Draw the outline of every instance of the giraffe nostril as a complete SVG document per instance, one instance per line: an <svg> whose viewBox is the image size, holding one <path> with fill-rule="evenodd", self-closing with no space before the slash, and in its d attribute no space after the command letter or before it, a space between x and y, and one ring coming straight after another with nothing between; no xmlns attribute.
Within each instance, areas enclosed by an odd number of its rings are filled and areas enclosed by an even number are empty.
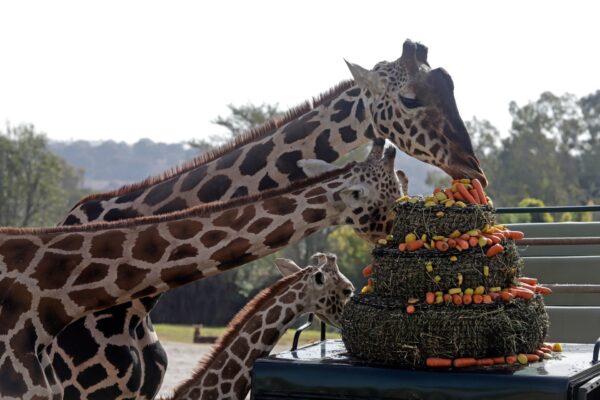
<svg viewBox="0 0 600 400"><path fill-rule="evenodd" d="M343 293L346 297L348 297L352 294L352 290L350 289L345 289L344 288Z"/></svg>

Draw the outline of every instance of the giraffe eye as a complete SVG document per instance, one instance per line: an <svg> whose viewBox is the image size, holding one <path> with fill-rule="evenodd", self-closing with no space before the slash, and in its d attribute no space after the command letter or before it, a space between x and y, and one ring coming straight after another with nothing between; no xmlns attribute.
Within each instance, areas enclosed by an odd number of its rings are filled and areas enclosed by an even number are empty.
<svg viewBox="0 0 600 400"><path fill-rule="evenodd" d="M317 272L314 276L315 282L319 285L323 285L324 283L324 277L322 273L321 272Z"/></svg>
<svg viewBox="0 0 600 400"><path fill-rule="evenodd" d="M402 96L398 96L403 105L407 108L411 109L419 107L423 106L422 105L416 98L410 98Z"/></svg>

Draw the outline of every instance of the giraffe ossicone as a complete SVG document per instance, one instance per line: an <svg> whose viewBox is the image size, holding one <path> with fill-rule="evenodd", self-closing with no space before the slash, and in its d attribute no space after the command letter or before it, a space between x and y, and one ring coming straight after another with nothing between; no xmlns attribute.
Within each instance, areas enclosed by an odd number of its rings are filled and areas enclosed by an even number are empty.
<svg viewBox="0 0 600 400"><path fill-rule="evenodd" d="M395 149L390 146L379 159L373 154L380 154L385 142L377 140L368 159L359 163L353 162L315 177L296 182L286 187L224 202L202 205L169 214L129 220L78 226L28 229L0 228L0 356L0 398L53 398L51 383L37 356L71 322L92 312L146 296L159 294L192 281L218 274L274 252L320 229L333 225L345 224L353 226L360 234L373 242L390 232L392 220L387 215L387 211L402 191L393 164ZM87 390L84 397L95 397L115 388L99 387L103 377L95 363L76 374L68 366L75 361L64 359L60 353L51 353L53 357L51 365L71 395ZM129 390L138 390L142 382L138 377L129 376ZM117 387L120 396L128 389Z"/></svg>
<svg viewBox="0 0 600 400"><path fill-rule="evenodd" d="M392 62L380 62L371 70L348 65L356 81L345 81L311 101L307 102L258 128L245 133L220 148L208 152L176 169L114 191L86 197L76 204L63 221L64 225L86 224L95 221L113 221L136 217L163 214L214 201L224 201L287 186L291 183L305 178L306 174L298 164L298 160L315 159L332 162L376 138L386 138L407 154L439 167L456 178L479 177L484 185L486 180L473 151L468 133L460 117L454 96L452 79L442 68L431 69L427 60L427 47L410 41L405 41L400 59ZM57 336L48 350L59 352L67 359L77 360L68 368L72 373L67 380L58 377L57 392L65 392L66 400L79 398L82 388L66 391L70 381L92 365L102 371L107 378L93 387L112 387L112 394L108 398L131 397L148 400L157 392L167 363L166 356L153 330L148 314L159 297L147 297L99 314L92 314L72 324ZM127 376L114 371L129 371L141 381L140 385L130 383ZM87 338L88 346L68 346L74 338ZM108 348L128 349L110 357L105 354ZM50 363L47 355L41 354L46 366Z"/></svg>
<svg viewBox="0 0 600 400"><path fill-rule="evenodd" d="M340 271L336 261L336 256L330 253L324 254L316 254L319 263L302 268L290 259L276 259L275 263L284 277L270 287L262 291L243 308L228 325L226 332L213 347L208 355L203 358L193 376L178 386L169 400L216 400L221 399L244 400L250 388L251 371L257 358L268 355L284 332L303 314L314 313L332 325L339 327L343 307L347 302L354 291L353 285Z"/></svg>

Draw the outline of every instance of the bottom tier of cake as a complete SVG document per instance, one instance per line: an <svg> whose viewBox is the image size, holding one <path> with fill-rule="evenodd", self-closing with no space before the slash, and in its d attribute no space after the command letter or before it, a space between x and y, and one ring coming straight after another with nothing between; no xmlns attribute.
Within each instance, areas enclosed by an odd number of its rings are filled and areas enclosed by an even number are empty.
<svg viewBox="0 0 600 400"><path fill-rule="evenodd" d="M369 294L361 294L353 297L345 307L342 320L342 338L349 353L358 358L370 362L411 367L424 367L427 357L456 358L469 357L480 358L505 356L523 353L531 353L542 345L548 329L549 321L541 296L537 295L531 300L514 299L508 303L501 302L466 306L444 305L417 305L415 313L407 314L405 303L400 303L397 299Z"/></svg>

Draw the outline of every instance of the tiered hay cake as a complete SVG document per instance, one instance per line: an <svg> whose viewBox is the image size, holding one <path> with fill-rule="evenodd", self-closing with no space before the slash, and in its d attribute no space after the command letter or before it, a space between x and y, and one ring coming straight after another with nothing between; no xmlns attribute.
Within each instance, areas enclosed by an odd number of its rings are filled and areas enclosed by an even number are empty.
<svg viewBox="0 0 600 400"><path fill-rule="evenodd" d="M403 198L394 208L396 219L392 235L373 251L373 261L369 284L361 294L354 296L345 308L343 318L342 337L348 351L355 357L372 362L412 367L425 367L427 358L440 358L451 360L462 358L488 359L505 357L522 353L532 353L542 345L548 329L548 319L541 296L532 287L530 291L520 287L521 270L523 266L510 232L496 225L494 209L488 205L438 202L430 199Z"/></svg>

